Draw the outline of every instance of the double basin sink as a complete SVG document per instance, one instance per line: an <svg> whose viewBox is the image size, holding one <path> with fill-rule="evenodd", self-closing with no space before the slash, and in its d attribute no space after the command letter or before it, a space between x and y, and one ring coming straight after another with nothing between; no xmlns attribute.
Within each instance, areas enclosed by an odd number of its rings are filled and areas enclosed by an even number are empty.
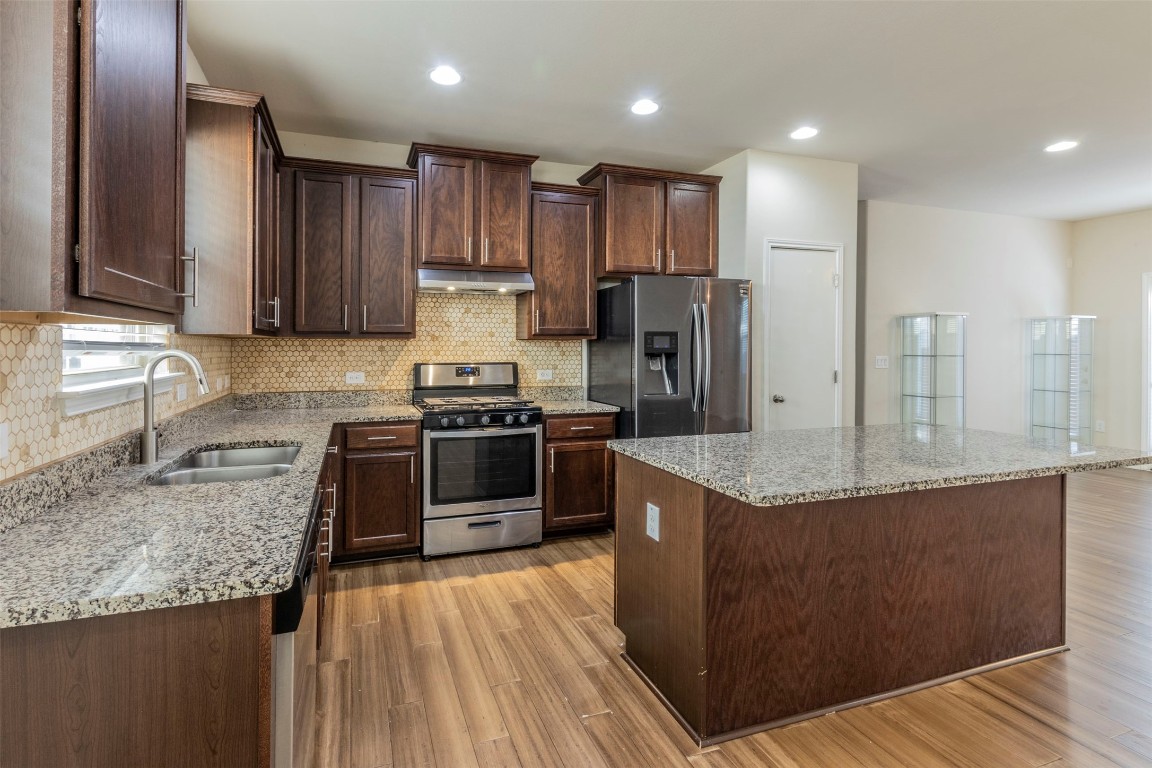
<svg viewBox="0 0 1152 768"><path fill-rule="evenodd" d="M181 485L250 480L274 477L287 473L300 450L300 445L236 448L209 450L193 453L159 476L148 482L153 485Z"/></svg>

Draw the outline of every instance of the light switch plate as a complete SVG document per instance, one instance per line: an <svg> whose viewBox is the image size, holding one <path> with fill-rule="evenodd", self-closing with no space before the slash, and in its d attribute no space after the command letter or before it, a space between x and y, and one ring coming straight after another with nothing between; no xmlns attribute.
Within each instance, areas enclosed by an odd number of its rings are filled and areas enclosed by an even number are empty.
<svg viewBox="0 0 1152 768"><path fill-rule="evenodd" d="M553 369L542 369L537 371L537 375L536 377L538 381L549 381L553 379Z"/></svg>
<svg viewBox="0 0 1152 768"><path fill-rule="evenodd" d="M176 398L177 402L181 402L187 399L187 383L180 383L176 385Z"/></svg>
<svg viewBox="0 0 1152 768"><path fill-rule="evenodd" d="M646 533L651 538L657 541L660 541L660 525L659 520L660 512L660 508L651 503L647 503Z"/></svg>
<svg viewBox="0 0 1152 768"><path fill-rule="evenodd" d="M364 384L366 379L364 372L354 371L345 372L345 384Z"/></svg>
<svg viewBox="0 0 1152 768"><path fill-rule="evenodd" d="M0 459L4 459L7 458L9 451L8 440L9 442L9 425L6 423L0 423Z"/></svg>
<svg viewBox="0 0 1152 768"><path fill-rule="evenodd" d="M877 369L889 369L889 356L875 356L874 367Z"/></svg>

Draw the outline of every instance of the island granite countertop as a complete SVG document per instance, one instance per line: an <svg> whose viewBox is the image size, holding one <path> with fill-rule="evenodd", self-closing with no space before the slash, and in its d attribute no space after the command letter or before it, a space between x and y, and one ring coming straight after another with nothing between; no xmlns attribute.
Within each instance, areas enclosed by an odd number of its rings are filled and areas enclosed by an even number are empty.
<svg viewBox="0 0 1152 768"><path fill-rule="evenodd" d="M165 446L155 464L124 466L101 478L31 520L7 530L0 538L0 555L10 576L0 582L0 628L276 593L288 589L332 425L339 422L419 420L421 414L410 405L378 405L366 407L245 410L220 410L206 414L196 427L174 445ZM151 486L146 482L188 454L205 448L300 444L301 450L288 474L268 479L180 486Z"/></svg>
<svg viewBox="0 0 1152 768"><path fill-rule="evenodd" d="M916 425L879 425L869 426L615 440L608 443L610 449L752 505L771 506L990 482L1152 463L1152 455L1128 449L1050 443L1026 436L971 429Z"/></svg>

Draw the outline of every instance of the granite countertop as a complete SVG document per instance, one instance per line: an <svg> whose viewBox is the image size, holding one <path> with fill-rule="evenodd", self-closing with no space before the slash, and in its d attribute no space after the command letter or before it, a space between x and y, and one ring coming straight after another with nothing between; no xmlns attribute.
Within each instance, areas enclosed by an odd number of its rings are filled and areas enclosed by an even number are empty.
<svg viewBox="0 0 1152 768"><path fill-rule="evenodd" d="M872 426L618 440L608 442L611 449L752 505L768 506L1007 480L1152 463L1152 454L1126 449L1050 443L1023 436L981 430L911 425L880 425Z"/></svg>
<svg viewBox="0 0 1152 768"><path fill-rule="evenodd" d="M588 400L538 400L533 403L542 407L544 415L571 414L615 413L619 411L619 407Z"/></svg>
<svg viewBox="0 0 1152 768"><path fill-rule="evenodd" d="M124 466L93 482L31 520L12 527L0 537L0 557L10 577L0 581L0 628L282 592L289 586L332 425L339 422L418 420L421 414L408 404L348 408L221 410L207 414L176 444L164 447L156 464ZM287 474L269 479L181 486L149 486L145 482L191 452L207 448L300 444L302 449Z"/></svg>

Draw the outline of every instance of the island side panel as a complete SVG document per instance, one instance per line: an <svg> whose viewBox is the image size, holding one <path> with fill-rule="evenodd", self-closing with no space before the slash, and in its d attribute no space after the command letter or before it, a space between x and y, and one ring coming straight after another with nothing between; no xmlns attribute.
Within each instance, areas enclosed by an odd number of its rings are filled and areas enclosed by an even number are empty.
<svg viewBox="0 0 1152 768"><path fill-rule="evenodd" d="M180 766L268 766L270 762L270 669L262 668L270 663L271 597L253 597L10 628L0 630L0 672L4 693L0 706L0 766Z"/></svg>
<svg viewBox="0 0 1152 768"><path fill-rule="evenodd" d="M708 715L703 737L711 737L848 702L1064 644L1064 479L1062 475L775 507L755 507L710 491L706 524L707 578Z"/></svg>
<svg viewBox="0 0 1152 768"><path fill-rule="evenodd" d="M692 728L698 731L704 722L704 493L703 487L631 458L616 454L616 623L626 637L626 655ZM657 505L659 511L659 542L646 535L647 503Z"/></svg>

